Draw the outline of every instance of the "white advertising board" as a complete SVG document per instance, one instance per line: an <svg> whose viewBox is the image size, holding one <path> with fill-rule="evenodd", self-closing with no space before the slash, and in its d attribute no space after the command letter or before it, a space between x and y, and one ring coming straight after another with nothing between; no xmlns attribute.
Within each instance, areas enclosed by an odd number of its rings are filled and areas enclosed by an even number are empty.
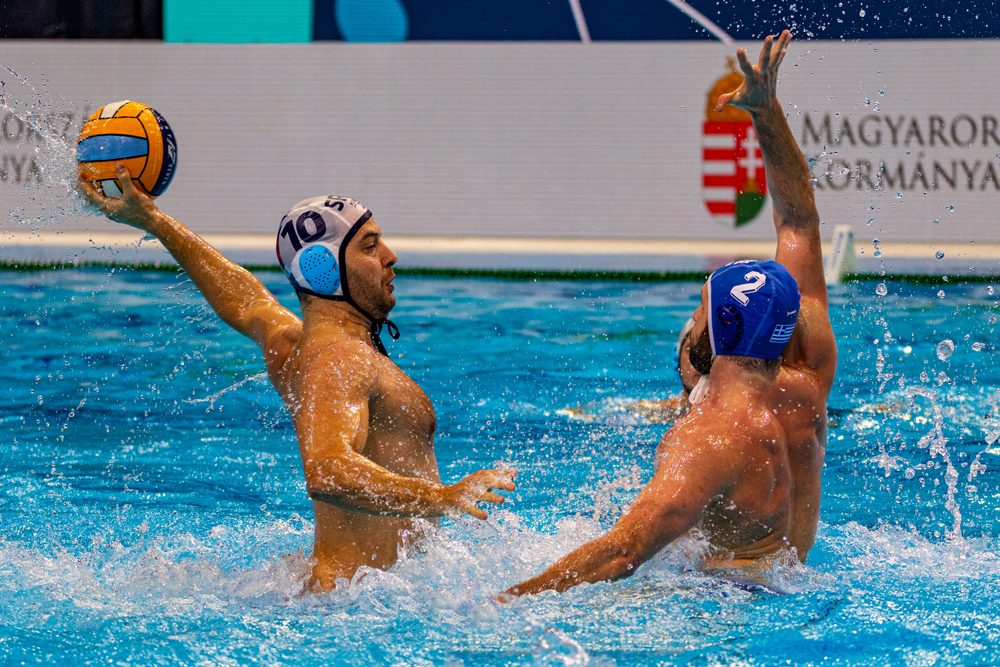
<svg viewBox="0 0 1000 667"><path fill-rule="evenodd" d="M751 132L739 123L711 125L705 116L708 97L737 47L710 43L453 43L257 45L207 45L7 41L0 45L4 97L0 120L0 188L5 230L107 230L107 223L80 215L65 187L71 177L74 136L84 116L105 103L127 98L151 104L169 120L179 141L179 169L160 205L168 212L202 233L271 233L290 204L308 196L332 193L355 197L370 207L386 232L396 236L640 239L764 240L773 237L768 200L754 194L766 187ZM845 43L792 41L778 89L795 136L814 166L817 199L826 230L848 222L862 240L869 236L892 242L1000 242L1000 106L995 90L1000 43L991 41ZM755 59L760 44L743 44Z"/></svg>

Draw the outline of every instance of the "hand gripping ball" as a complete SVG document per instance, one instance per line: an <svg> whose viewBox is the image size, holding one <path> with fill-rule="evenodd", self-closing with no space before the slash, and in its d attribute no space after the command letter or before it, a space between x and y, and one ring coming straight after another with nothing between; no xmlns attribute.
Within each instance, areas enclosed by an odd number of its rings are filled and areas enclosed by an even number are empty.
<svg viewBox="0 0 1000 667"><path fill-rule="evenodd" d="M173 133L163 116L148 106L137 102L123 101L102 106L84 123L77 145L77 158L82 176L98 185L108 197L118 197L122 195L114 173L117 162L124 162L135 185L139 190L153 197L161 195L166 189L175 173L177 160L177 144Z"/></svg>

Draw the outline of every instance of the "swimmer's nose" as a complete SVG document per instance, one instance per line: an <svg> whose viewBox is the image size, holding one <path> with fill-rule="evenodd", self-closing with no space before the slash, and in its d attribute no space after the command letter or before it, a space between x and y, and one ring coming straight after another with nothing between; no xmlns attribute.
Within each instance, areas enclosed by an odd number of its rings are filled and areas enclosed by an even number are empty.
<svg viewBox="0 0 1000 667"><path fill-rule="evenodd" d="M385 265L388 269L394 266L398 259L395 253L387 246L384 246L388 254Z"/></svg>

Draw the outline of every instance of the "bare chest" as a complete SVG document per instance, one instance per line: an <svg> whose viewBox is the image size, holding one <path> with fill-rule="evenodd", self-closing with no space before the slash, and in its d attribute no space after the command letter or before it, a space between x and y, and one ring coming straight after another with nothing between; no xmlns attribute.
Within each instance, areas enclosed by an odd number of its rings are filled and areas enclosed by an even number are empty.
<svg viewBox="0 0 1000 667"><path fill-rule="evenodd" d="M437 476L437 468L433 452L433 440L436 428L436 417L432 403L424 391L391 360L386 359L382 361L369 406L369 438L363 453L372 460L400 474L412 474L427 478Z"/></svg>

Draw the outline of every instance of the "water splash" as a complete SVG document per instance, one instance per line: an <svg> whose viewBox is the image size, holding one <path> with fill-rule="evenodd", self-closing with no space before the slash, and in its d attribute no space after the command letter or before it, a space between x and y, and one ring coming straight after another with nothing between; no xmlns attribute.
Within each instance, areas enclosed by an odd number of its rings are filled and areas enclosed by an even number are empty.
<svg viewBox="0 0 1000 667"><path fill-rule="evenodd" d="M17 80L0 82L0 122L3 128L3 149L0 153L0 174L14 196L6 202L9 215L26 231L35 232L52 228L60 231L93 214L77 192L76 138L84 120L91 111L89 104L83 107L47 91L44 83L38 84L18 74L8 67L3 67Z"/></svg>
<svg viewBox="0 0 1000 667"><path fill-rule="evenodd" d="M211 411L214 407L215 402L223 395L244 385L251 382L260 382L268 379L268 375L266 371L248 377L205 398L191 399L183 399L183 403L194 404L208 402L209 406L206 408L206 412Z"/></svg>
<svg viewBox="0 0 1000 667"><path fill-rule="evenodd" d="M946 466L945 481L947 487L945 507L953 517L952 529L945 531L946 540L955 543L961 543L963 539L961 530L962 518L960 508L955 498L959 476L958 472L952 463L943 431L944 416L939 403L939 395L937 391L918 386L913 386L906 389L906 394L914 404L918 397L923 397L930 402L932 409L932 429L918 441L917 446L921 448L929 448L929 452L932 459L939 455Z"/></svg>

